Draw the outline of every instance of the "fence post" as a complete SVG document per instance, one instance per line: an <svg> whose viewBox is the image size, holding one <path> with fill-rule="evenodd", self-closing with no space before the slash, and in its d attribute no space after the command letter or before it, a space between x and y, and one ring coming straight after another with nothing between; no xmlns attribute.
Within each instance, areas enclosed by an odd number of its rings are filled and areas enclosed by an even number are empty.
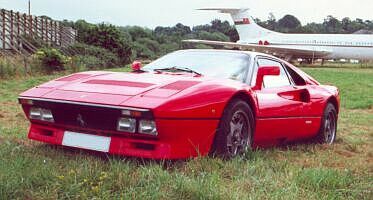
<svg viewBox="0 0 373 200"><path fill-rule="evenodd" d="M53 42L53 22L51 19L50 24L50 40L52 44Z"/></svg>
<svg viewBox="0 0 373 200"><path fill-rule="evenodd" d="M13 14L13 10L11 10L10 13L10 36L11 40L10 43L13 47L14 45L14 34L13 36L14 31L14 27Z"/></svg>
<svg viewBox="0 0 373 200"><path fill-rule="evenodd" d="M54 21L54 41L56 45L58 45L57 40L57 21Z"/></svg>
<svg viewBox="0 0 373 200"><path fill-rule="evenodd" d="M49 30L48 23L48 19L45 19L45 30L46 36L45 37L47 44L49 39L48 36L48 30L49 32L48 28Z"/></svg>
<svg viewBox="0 0 373 200"><path fill-rule="evenodd" d="M30 32L26 29L28 29L27 17L26 14L23 14L23 19L24 25L23 29L24 27L24 33L22 34L27 34Z"/></svg>
<svg viewBox="0 0 373 200"><path fill-rule="evenodd" d="M3 44L2 42L4 51L6 47L5 44L5 31L6 33L5 25L6 27L5 22L5 10L3 9L1 10L2 20L2 38Z"/></svg>
<svg viewBox="0 0 373 200"><path fill-rule="evenodd" d="M44 20L42 16L41 19L41 39L44 40Z"/></svg>
<svg viewBox="0 0 373 200"><path fill-rule="evenodd" d="M33 34L33 19L32 15L30 15L28 16L29 20L29 32L32 37Z"/></svg>
<svg viewBox="0 0 373 200"><path fill-rule="evenodd" d="M20 26L21 28L20 21L20 15L18 11L16 14L17 23L16 21L17 25L17 49L19 50L21 49L20 44L19 38L20 34Z"/></svg>
<svg viewBox="0 0 373 200"><path fill-rule="evenodd" d="M38 34L38 18L39 17L35 16L34 22L35 26L35 30L34 28L35 32L35 36L38 37L39 37Z"/></svg>
<svg viewBox="0 0 373 200"><path fill-rule="evenodd" d="M63 46L62 39L62 27L60 26L58 27L59 35L59 40L60 46ZM59 25L60 25L60 24L59 23Z"/></svg>

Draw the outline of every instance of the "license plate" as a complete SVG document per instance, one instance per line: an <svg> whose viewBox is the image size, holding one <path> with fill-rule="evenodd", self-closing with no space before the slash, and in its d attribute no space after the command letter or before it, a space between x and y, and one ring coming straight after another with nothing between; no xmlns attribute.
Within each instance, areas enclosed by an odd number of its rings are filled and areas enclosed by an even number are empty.
<svg viewBox="0 0 373 200"><path fill-rule="evenodd" d="M108 152L109 150L111 139L110 137L101 136L86 134L68 131L65 131L62 143L62 145L67 146L74 147L91 150L99 151L104 152Z"/></svg>

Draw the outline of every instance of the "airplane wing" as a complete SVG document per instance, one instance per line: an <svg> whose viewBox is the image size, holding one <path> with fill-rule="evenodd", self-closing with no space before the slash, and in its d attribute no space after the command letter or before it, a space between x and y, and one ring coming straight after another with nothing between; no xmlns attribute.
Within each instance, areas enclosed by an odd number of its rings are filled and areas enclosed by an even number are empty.
<svg viewBox="0 0 373 200"><path fill-rule="evenodd" d="M298 57L321 58L328 55L333 52L326 49L319 49L321 48L316 49L312 47L303 47L288 45L265 45L247 44L243 44L231 42L214 41L206 40L202 40L190 39L188 40L183 40L183 42L187 43L202 44L219 47L232 49L236 48L242 50L246 50L266 53L268 54L272 54L276 56L281 56L285 57L288 55L295 57L300 56Z"/></svg>

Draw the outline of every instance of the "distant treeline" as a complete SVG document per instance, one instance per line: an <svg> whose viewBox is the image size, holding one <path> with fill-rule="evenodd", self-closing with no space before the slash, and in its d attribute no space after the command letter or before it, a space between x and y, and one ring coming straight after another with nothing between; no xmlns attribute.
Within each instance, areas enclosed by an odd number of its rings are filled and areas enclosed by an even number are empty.
<svg viewBox="0 0 373 200"><path fill-rule="evenodd" d="M199 39L225 41L237 41L238 37L237 30L226 21L214 20L209 24L196 26L192 28L179 23L171 27L157 27L153 30L147 28L136 26L130 26L120 27L105 23L97 24L92 24L82 20L75 21L77 22L63 21L65 25L70 26L77 30L78 34L77 41L81 44L77 44L78 46L87 45L103 48L117 55L120 63L127 63L134 59L153 59L167 53L182 48L182 39L190 39L195 38Z"/></svg>
<svg viewBox="0 0 373 200"><path fill-rule="evenodd" d="M171 27L165 27L157 26L154 30L147 28L136 26L129 26L121 27L105 23L97 24L92 24L83 20L79 20L75 22L67 21L62 21L66 25L75 28L78 32L78 36L77 40L79 43L72 48L78 49L77 53L82 54L84 60L96 62L104 62L102 63L94 63L108 66L121 65L129 63L135 59L153 59L172 51L182 48L182 39L201 39L208 40L229 41L236 42L239 38L236 29L227 21L222 21L217 19L208 24L191 27L179 23ZM270 14L266 21L255 19L258 24L271 30L289 33L352 33L361 30L373 31L373 20L352 19L344 18L340 20L332 16L328 16L322 23L309 23L305 25L301 25L300 21L295 16L287 15L277 21L273 14ZM98 56L100 59L93 59ZM84 56L89 58L84 59Z"/></svg>
<svg viewBox="0 0 373 200"><path fill-rule="evenodd" d="M274 15L270 13L269 17L266 21L262 21L259 19L255 19L258 24L268 29L280 32L291 33L320 33L327 34L325 33L336 34L345 34L354 33L357 31L364 30L368 31L373 31L373 20L365 20L357 18L358 19L353 20L347 17L340 20L330 15L326 17L322 23L309 23L305 25L301 25L300 21L296 17L292 15L286 15L277 21Z"/></svg>
<svg viewBox="0 0 373 200"><path fill-rule="evenodd" d="M69 70L73 71L94 70L124 66L136 59L147 60L152 60L169 52L187 47L181 41L185 39L198 39L224 41L229 41L236 42L239 38L236 29L227 21L223 21L216 19L208 24L191 27L179 23L171 27L163 27L159 26L152 30L147 28L136 26L131 26L121 27L106 23L94 24L82 20L74 21L62 21L64 25L70 26L77 30L78 35L76 44L67 48L60 49L36 38L30 40L29 42L39 49L33 56L27 58L28 67L24 67L26 62L24 58L17 58L10 62L6 59L0 57L0 78L14 76L18 74L35 73L48 73L60 70ZM329 16L321 23L309 23L305 25L301 25L300 21L295 17L291 15L287 15L277 21L271 13L266 21L255 19L258 24L268 29L280 32L295 33L345 33L366 32L373 31L373 21L369 20L343 18L342 20ZM198 48L211 48L201 44L194 47Z"/></svg>

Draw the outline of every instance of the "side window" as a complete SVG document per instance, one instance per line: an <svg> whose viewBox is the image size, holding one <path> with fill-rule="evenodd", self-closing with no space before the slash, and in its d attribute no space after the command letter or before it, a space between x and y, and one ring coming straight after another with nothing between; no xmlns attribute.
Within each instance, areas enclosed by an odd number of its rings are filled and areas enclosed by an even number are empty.
<svg viewBox="0 0 373 200"><path fill-rule="evenodd" d="M290 86L291 84L291 83L283 67L279 62L267 59L266 59L260 58L262 59L258 59L258 66L278 66L280 69L280 75L278 76L264 76L263 81L263 87L266 88L272 88L286 86Z"/></svg>
<svg viewBox="0 0 373 200"><path fill-rule="evenodd" d="M295 85L299 86L306 85L306 81L296 72L290 67L286 65L285 66L287 71L291 77Z"/></svg>

